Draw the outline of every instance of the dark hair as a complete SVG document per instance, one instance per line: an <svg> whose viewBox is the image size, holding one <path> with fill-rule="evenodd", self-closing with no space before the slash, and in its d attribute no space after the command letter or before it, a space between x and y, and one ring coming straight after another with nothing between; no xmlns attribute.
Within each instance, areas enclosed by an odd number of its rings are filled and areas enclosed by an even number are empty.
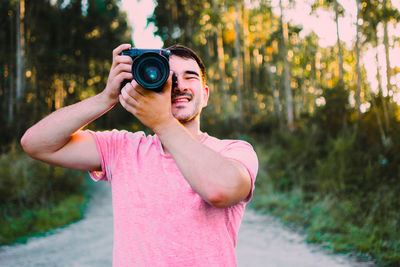
<svg viewBox="0 0 400 267"><path fill-rule="evenodd" d="M172 55L175 55L179 57L190 59L194 59L197 63L201 71L201 74L204 85L206 84L206 72L205 67L200 57L191 49L185 46L177 44L166 48L166 50L170 51Z"/></svg>

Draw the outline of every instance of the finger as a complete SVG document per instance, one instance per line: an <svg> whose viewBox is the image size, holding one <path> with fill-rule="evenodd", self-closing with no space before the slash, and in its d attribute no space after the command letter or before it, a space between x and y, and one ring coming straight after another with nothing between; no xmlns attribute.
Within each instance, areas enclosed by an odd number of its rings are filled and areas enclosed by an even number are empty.
<svg viewBox="0 0 400 267"><path fill-rule="evenodd" d="M122 52L123 51L131 48L131 45L129 44L123 44L119 46L113 50L112 55L113 53L113 58L112 65L113 67L118 64L115 60Z"/></svg>
<svg viewBox="0 0 400 267"><path fill-rule="evenodd" d="M126 88L126 91L129 96L134 98L137 99L141 94L143 97L142 88L139 84L138 84L136 80L132 79L129 84L130 86Z"/></svg>
<svg viewBox="0 0 400 267"><path fill-rule="evenodd" d="M131 44L122 44L120 45L116 48L113 50L112 55L113 53L113 58L114 58L119 55L120 55L122 51L126 50L131 48Z"/></svg>
<svg viewBox="0 0 400 267"><path fill-rule="evenodd" d="M124 72L131 73L131 66L127 64L120 64L118 65L112 69L110 74L113 76L115 76L119 74L120 73Z"/></svg>
<svg viewBox="0 0 400 267"><path fill-rule="evenodd" d="M123 63L131 65L133 60L132 59L130 56L124 55L118 55L114 58L114 62L117 64L119 64Z"/></svg>
<svg viewBox="0 0 400 267"><path fill-rule="evenodd" d="M148 94L152 92L152 90L150 90L146 89L141 86L134 80L133 79L131 83L134 90L136 94L142 96L142 97L146 97Z"/></svg>
<svg viewBox="0 0 400 267"><path fill-rule="evenodd" d="M137 110L131 105L129 105L123 97L122 95L119 95L119 101L123 108L129 112L134 115L135 114L135 110Z"/></svg>
<svg viewBox="0 0 400 267"><path fill-rule="evenodd" d="M123 72L121 73L120 73L116 76L115 76L113 80L114 80L115 83L119 85L119 89L121 85L124 80L129 80L129 81L133 79L132 75L131 73Z"/></svg>
<svg viewBox="0 0 400 267"><path fill-rule="evenodd" d="M121 96L125 103L131 106L136 106L138 103L137 99L137 95L135 95L135 91L130 83L128 83L122 88L121 92Z"/></svg>
<svg viewBox="0 0 400 267"><path fill-rule="evenodd" d="M132 74L129 70L128 72L128 67L121 65L120 65L113 69L111 69L109 76L108 81L115 84L116 83L118 83L120 87L122 82L122 81L126 79L127 80L132 80L133 78Z"/></svg>

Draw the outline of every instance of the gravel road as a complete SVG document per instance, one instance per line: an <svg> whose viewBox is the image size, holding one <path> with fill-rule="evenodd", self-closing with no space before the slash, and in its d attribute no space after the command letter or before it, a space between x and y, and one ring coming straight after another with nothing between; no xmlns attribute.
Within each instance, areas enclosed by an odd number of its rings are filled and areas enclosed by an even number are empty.
<svg viewBox="0 0 400 267"><path fill-rule="evenodd" d="M112 211L110 187L105 183L98 183L96 191L90 201L84 219L64 227L55 230L45 236L30 238L27 243L0 247L0 267L16 266L23 267L28 266L67 267L107 267L112 265ZM272 217L260 214L247 208L239 233L237 251L238 267L307 267L320 266L329 267L374 266L370 264L357 262L347 256L330 254L317 246L307 244L302 236L284 227Z"/></svg>

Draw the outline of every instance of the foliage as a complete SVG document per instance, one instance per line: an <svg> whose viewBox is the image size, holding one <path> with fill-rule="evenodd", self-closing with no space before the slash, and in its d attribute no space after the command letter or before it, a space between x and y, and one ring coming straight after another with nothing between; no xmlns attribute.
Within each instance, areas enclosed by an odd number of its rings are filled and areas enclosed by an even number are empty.
<svg viewBox="0 0 400 267"><path fill-rule="evenodd" d="M79 193L70 195L65 198L46 206L36 206L30 209L23 209L18 211L19 215L15 217L11 217L7 216L0 221L0 245L9 244L16 242L25 242L27 238L33 235L43 234L51 229L64 226L83 217L84 209L88 198L84 195Z"/></svg>
<svg viewBox="0 0 400 267"><path fill-rule="evenodd" d="M359 251L373 256L379 262L399 265L399 195L399 114L397 85L383 82L395 80L398 70L390 67L390 50L398 41L398 37L390 35L388 29L397 26L400 16L389 0L360 0L357 27L362 46L345 46L340 37L340 27L336 33L337 43L331 47L321 47L316 33L303 34L303 27L285 20L286 13L295 3L287 7L281 5L278 15L272 1L159 0L152 20L166 47L178 42L187 45L198 52L205 62L211 94L209 105L202 115L203 129L222 138L246 134L262 144L258 149L261 165L255 200L255 207L269 210L289 221L296 221L306 226L310 241L319 241L340 251ZM125 14L120 13L117 0L98 1L88 0L88 10L83 10L82 1L39 1L25 0L25 18L18 22L18 6L21 1L8 0L0 3L1 40L0 67L0 118L1 152L9 151L13 140L18 139L24 130L49 112L92 95L104 88L110 66L111 50L122 42L129 42L130 36ZM61 198L80 189L66 178L46 180L45 176L65 177L70 172L35 163L12 152L3 155L0 164L0 202L7 216L26 214L12 207L34 209L39 206L51 206L48 201ZM90 126L98 128L126 127L138 131L140 123L118 106ZM366 69L357 67L358 55L370 49L376 49L377 88L373 88L366 80ZM337 22L348 11L335 0L324 1L316 0L309 2L313 9L322 8L330 11ZM18 67L15 58L23 52L24 60L23 78L24 92L21 100L16 97ZM23 28L24 49L17 50L17 29ZM287 130L289 110L294 112L294 127ZM385 72L378 64L384 56L386 63ZM377 53L382 45L385 49L384 55ZM286 97L285 87L292 94L292 98ZM20 179L7 179L3 177L20 177Z"/></svg>
<svg viewBox="0 0 400 267"><path fill-rule="evenodd" d="M47 164L39 162L30 158L25 154L14 149L13 150L0 156L0 201L1 219L0 244L9 243L27 235L36 234L81 218L83 210L83 204L87 198L84 193L85 186L83 177L85 176L80 172L51 166Z"/></svg>
<svg viewBox="0 0 400 267"><path fill-rule="evenodd" d="M25 130L44 116L63 106L71 104L96 93L103 89L106 83L111 60L111 52L118 44L131 41L130 33L125 14L120 11L116 0L99 1L89 0L86 11L81 1L50 1L46 0L34 1L29 0L19 1L10 0L0 2L1 39L0 46L0 124L0 200L1 220L0 243L10 243L23 236L34 234L68 223L81 217L85 200L82 174L74 171L53 167L36 161L18 152L15 145ZM104 128L111 123L125 123L128 114L119 107L96 122L92 127ZM18 83L22 84L22 97L18 97ZM18 66L17 57L21 57L23 62L22 68ZM18 78L18 71L23 74ZM18 44L23 48L18 50ZM21 41L17 41L19 34ZM138 125L134 119L133 124Z"/></svg>
<svg viewBox="0 0 400 267"><path fill-rule="evenodd" d="M210 107L203 114L203 126L206 130L219 136L229 136L245 132L257 141L261 166L254 203L257 208L265 209L287 220L304 225L311 241L322 242L338 251L357 251L370 255L380 263L395 265L400 265L399 236L399 204L400 188L398 181L399 170L398 147L399 108L393 97L397 85L383 84L381 77L385 76L388 81L396 72L387 67L385 75L377 64L378 91L373 91L367 82L365 68L357 68L358 56L371 47L385 46L386 66L390 66L389 49L396 37L387 35L389 24L396 25L398 21L398 11L393 8L390 0L376 1L360 0L357 32L363 46L346 47L340 38L339 18L346 15L347 10L336 1L312 1L312 9L324 8L330 10L337 25L337 44L333 47L319 47L317 34L301 35L302 27L283 20L287 8L280 8L280 18L275 12L269 1L205 1L202 6L181 0L179 7L172 1L159 1L152 20L158 27L158 32L167 46L176 43L188 44L198 51L206 63L211 91ZM290 131L285 127L289 115L288 105L293 105L295 129ZM289 83L294 102L285 97L285 87ZM192 25L190 34L184 29L183 24ZM290 68L288 76L286 72L285 56ZM381 57L376 50L376 62ZM363 104L369 108L361 110ZM384 37L381 41L382 30Z"/></svg>
<svg viewBox="0 0 400 267"><path fill-rule="evenodd" d="M327 135L324 128L311 119L307 126L294 133L282 132L274 133L267 138L262 137L263 145L258 151L260 158L260 174L257 181L256 192L253 205L257 208L271 212L292 225L303 226L310 242L318 242L339 252L360 252L359 256L369 260L374 259L380 264L397 266L400 262L400 232L398 228L400 222L399 209L400 193L398 156L392 153L398 149L394 145L386 147L379 143L378 135L369 135L372 126L365 119L358 129L350 125L341 128L337 135ZM393 125L399 126L398 122L392 121ZM399 139L393 142L397 144Z"/></svg>
<svg viewBox="0 0 400 267"><path fill-rule="evenodd" d="M0 129L0 147L7 151L9 143L15 139L21 137L25 129L49 113L63 106L74 103L98 92L105 87L112 58L111 54L113 49L118 45L125 42L130 42L130 35L125 14L120 12L116 0L98 1L92 0L88 1L88 9L84 13L81 1L74 0L67 4L62 1L51 1L43 0L37 1L25 0L25 11L21 26L24 30L23 43L23 75L22 79L23 89L23 95L21 99L17 99L16 91L17 79L17 66L15 59L18 52L15 35L17 16L17 11L21 1L1 1L0 8L2 30L0 31L1 39L7 42L0 42L1 51L0 56L0 123L5 126ZM97 122L105 127L110 120L120 117L114 113Z"/></svg>

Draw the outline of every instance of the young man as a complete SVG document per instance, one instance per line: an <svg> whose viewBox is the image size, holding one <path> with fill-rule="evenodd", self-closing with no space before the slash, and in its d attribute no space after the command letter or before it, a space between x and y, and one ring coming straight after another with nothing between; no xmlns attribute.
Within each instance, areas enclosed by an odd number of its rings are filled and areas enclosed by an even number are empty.
<svg viewBox="0 0 400 267"><path fill-rule="evenodd" d="M162 92L156 92L142 88L133 80L120 89L122 81L132 78L131 69L132 57L120 55L122 51L130 48L130 44L122 44L113 51L113 61L106 87L101 93L76 104L59 109L40 121L26 132L21 141L23 148L31 157L63 167L89 171L94 181L107 180L112 186L114 221L114 243L113 266L236 266L235 248L237 235L246 203L251 199L258 166L257 156L251 146L246 142L234 140L219 140L200 131L200 112L207 104L209 93L204 65L193 51L183 46L174 46L166 49L172 52L169 61L171 72ZM112 131L98 132L79 130L112 108L118 102L156 134L147 137L143 132ZM177 79L176 87L171 89L173 73Z"/></svg>

